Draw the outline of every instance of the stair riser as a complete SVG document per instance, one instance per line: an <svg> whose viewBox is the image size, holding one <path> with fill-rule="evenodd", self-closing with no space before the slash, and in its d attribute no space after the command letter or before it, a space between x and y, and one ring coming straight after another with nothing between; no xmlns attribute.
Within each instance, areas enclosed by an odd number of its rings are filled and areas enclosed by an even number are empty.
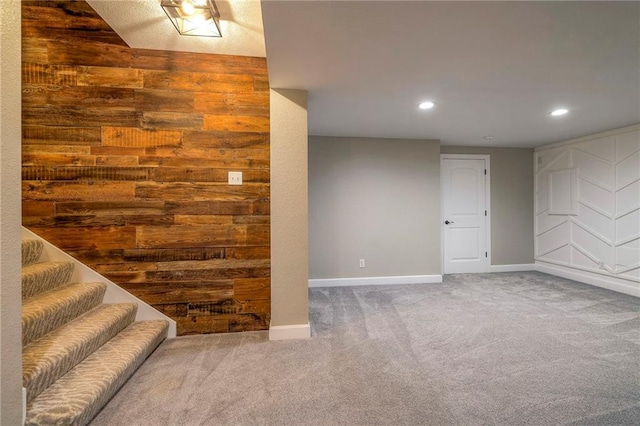
<svg viewBox="0 0 640 426"><path fill-rule="evenodd" d="M28 402L30 402L53 383L129 325L134 322L136 314L136 304L121 305L118 312L109 316L105 315L95 315L94 312L104 312L110 309L109 305L104 305L76 319L74 323L55 331L26 347L23 352L23 386L27 388ZM72 337L82 335L82 327L87 328L91 326L92 334L82 339ZM73 335L66 339L69 334Z"/></svg>
<svg viewBox="0 0 640 426"><path fill-rule="evenodd" d="M23 269L22 274L22 298L25 299L61 286L69 282L73 273L74 265L70 262L50 262L46 263L32 265Z"/></svg>
<svg viewBox="0 0 640 426"><path fill-rule="evenodd" d="M70 321L100 304L106 291L106 286L103 284L99 286L93 286L89 289L76 297L58 300L55 305L39 306L36 305L34 310L33 305L25 316L25 306L23 303L22 332L22 338L23 346L43 336L47 333Z"/></svg>
<svg viewBox="0 0 640 426"><path fill-rule="evenodd" d="M43 243L38 240L22 240L22 267L35 263L40 259L43 249Z"/></svg>

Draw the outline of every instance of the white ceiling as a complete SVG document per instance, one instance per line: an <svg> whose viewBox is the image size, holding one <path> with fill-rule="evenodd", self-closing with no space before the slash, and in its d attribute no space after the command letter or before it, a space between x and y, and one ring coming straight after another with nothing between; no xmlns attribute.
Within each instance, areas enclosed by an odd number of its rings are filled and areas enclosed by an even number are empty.
<svg viewBox="0 0 640 426"><path fill-rule="evenodd" d="M220 25L223 38L180 36L160 6L161 0L87 0L92 7L130 47L135 48L235 55L265 57L265 47L260 0L215 0L216 5L221 15Z"/></svg>
<svg viewBox="0 0 640 426"><path fill-rule="evenodd" d="M309 132L314 135L438 139L447 145L515 146L529 147L580 136L640 122L640 2L511 2L287 1L263 0L262 8L271 87L309 90ZM561 105L572 110L567 116L552 119L547 112ZM435 100L437 107L429 111L419 111L416 104L427 99ZM483 139L487 134L496 137L490 141Z"/></svg>

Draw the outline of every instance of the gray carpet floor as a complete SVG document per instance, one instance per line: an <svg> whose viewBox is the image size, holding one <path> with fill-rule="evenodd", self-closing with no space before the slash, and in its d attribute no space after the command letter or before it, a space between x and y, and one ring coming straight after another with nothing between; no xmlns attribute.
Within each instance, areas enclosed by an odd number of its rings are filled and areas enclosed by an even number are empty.
<svg viewBox="0 0 640 426"><path fill-rule="evenodd" d="M640 425L640 299L536 272L445 276L443 284L310 289L310 319L312 340L268 342L267 332L182 337L164 342L95 419L91 425L549 425Z"/></svg>

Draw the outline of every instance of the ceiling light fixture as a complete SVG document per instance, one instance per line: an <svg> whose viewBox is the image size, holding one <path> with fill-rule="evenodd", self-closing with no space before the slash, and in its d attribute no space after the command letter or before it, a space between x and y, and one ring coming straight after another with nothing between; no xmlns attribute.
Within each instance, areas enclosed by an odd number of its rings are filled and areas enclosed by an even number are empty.
<svg viewBox="0 0 640 426"><path fill-rule="evenodd" d="M435 105L435 103L431 101L426 101L421 103L417 106L421 109L430 109L434 107Z"/></svg>
<svg viewBox="0 0 640 426"><path fill-rule="evenodd" d="M549 112L549 115L554 116L562 116L568 113L569 111L570 110L563 108L559 108L561 109L552 110L554 111Z"/></svg>
<svg viewBox="0 0 640 426"><path fill-rule="evenodd" d="M489 141L493 140L496 138L492 135L486 135L488 136L483 136L483 139Z"/></svg>
<svg viewBox="0 0 640 426"><path fill-rule="evenodd" d="M167 15L170 19L177 30L182 35L217 37L222 37L219 25L219 21L220 15L213 0L162 0L161 5Z"/></svg>

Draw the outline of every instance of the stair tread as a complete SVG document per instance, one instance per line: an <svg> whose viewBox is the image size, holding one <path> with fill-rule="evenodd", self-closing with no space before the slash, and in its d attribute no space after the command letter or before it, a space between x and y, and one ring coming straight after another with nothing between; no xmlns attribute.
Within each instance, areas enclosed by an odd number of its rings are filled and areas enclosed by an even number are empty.
<svg viewBox="0 0 640 426"><path fill-rule="evenodd" d="M22 336L23 346L43 336L47 333L70 321L101 303L106 289L106 284L99 282L95 283L71 283L23 300L22 309Z"/></svg>
<svg viewBox="0 0 640 426"><path fill-rule="evenodd" d="M43 250L43 244L41 241L34 239L23 239L22 242L22 266L26 266L31 264L37 262L41 255Z"/></svg>
<svg viewBox="0 0 640 426"><path fill-rule="evenodd" d="M27 405L27 416L25 425L61 424L68 425L85 425L91 420L153 351L167 337L168 321L152 320L133 323L72 369Z"/></svg>
<svg viewBox="0 0 640 426"><path fill-rule="evenodd" d="M68 261L57 261L53 262L48 262L34 263L23 267L21 276L22 280L22 298L25 299L61 286L69 282L71 278L74 268L73 263Z"/></svg>
<svg viewBox="0 0 640 426"><path fill-rule="evenodd" d="M23 385L27 390L28 402L33 399L55 381L135 320L137 305L132 303L121 303L117 304L103 304L25 346L23 350Z"/></svg>

